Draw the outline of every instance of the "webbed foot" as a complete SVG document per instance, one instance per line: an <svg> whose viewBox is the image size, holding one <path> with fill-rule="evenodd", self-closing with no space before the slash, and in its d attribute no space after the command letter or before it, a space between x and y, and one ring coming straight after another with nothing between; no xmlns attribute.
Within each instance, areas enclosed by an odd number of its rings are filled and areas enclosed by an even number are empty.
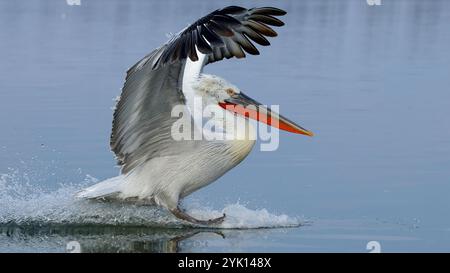
<svg viewBox="0 0 450 273"><path fill-rule="evenodd" d="M193 217L189 215L182 210L178 207L175 209L171 209L170 211L178 218L195 224L204 225L214 225L219 224L223 222L226 216L225 212L223 215L223 216L220 217L207 220L200 220Z"/></svg>

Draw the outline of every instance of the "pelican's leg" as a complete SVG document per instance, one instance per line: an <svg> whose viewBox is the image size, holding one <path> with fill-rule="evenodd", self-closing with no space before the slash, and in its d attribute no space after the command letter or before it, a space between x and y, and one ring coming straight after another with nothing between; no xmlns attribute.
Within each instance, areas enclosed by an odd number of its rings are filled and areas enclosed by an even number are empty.
<svg viewBox="0 0 450 273"><path fill-rule="evenodd" d="M195 224L206 225L218 224L222 222L225 218L226 217L225 213L220 217L207 220L200 220L193 217L184 212L183 210L178 207L177 207L174 209L169 210L178 218Z"/></svg>

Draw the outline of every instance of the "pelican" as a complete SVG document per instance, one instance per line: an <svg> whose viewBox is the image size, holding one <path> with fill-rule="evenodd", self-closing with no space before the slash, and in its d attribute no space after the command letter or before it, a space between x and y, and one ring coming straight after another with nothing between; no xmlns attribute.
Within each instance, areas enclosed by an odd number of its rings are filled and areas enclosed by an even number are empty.
<svg viewBox="0 0 450 273"><path fill-rule="evenodd" d="M128 70L122 92L115 109L110 144L121 168L121 179L114 178L101 182L78 193L79 198L143 201L165 208L178 218L196 224L204 225L217 224L223 221L225 216L207 220L197 219L185 212L180 205L181 199L213 182L240 163L250 152L254 146L256 130L250 123L250 119L256 120L286 131L313 137L312 133L247 96L238 88L220 77L202 73L204 66L224 59L245 57L246 53L254 55L260 54L253 42L263 46L270 44L266 37L273 37L278 35L270 26L280 27L285 24L276 17L287 14L283 10L272 7L265 7L248 9L237 6L229 6L215 11L196 21L172 37L164 44L147 55ZM194 124L193 131L205 136L214 134L217 129L226 135L233 133L235 124L240 128L244 128L237 139L186 139L178 140L173 137L173 125L183 118ZM211 118L215 128L204 128L193 115L199 108L209 106L221 114ZM173 108L180 105L184 110L182 117L172 115ZM243 110L253 106L253 113ZM193 103L199 98L203 102L199 104Z"/></svg>

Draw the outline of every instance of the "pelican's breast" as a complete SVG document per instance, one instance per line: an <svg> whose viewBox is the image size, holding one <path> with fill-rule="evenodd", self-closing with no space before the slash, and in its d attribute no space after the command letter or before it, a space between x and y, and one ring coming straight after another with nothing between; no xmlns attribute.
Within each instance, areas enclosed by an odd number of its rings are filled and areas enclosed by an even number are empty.
<svg viewBox="0 0 450 273"><path fill-rule="evenodd" d="M229 154L232 158L232 160L236 162L236 164L240 163L251 151L256 141L256 129L248 119L236 115L236 121L237 119L234 135L234 139L230 140Z"/></svg>

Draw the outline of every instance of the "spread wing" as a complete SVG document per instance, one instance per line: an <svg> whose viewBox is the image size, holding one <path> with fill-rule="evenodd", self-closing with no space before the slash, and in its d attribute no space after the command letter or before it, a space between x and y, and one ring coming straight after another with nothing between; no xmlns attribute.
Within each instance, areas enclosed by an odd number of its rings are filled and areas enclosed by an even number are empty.
<svg viewBox="0 0 450 273"><path fill-rule="evenodd" d="M181 86L184 66L188 58L194 62L199 61L199 53L206 55L202 65L233 57L244 58L246 52L253 55L260 54L252 42L266 46L270 44L266 37L273 37L278 34L269 26L282 26L283 22L274 17L284 15L285 11L276 8L268 7L247 9L236 6L230 6L215 11L198 20L174 36L164 45L150 53L128 70L122 93L115 110L110 144L122 168L122 173L126 173L143 163L155 157L187 152L199 144L192 141L175 141L171 135L171 126L179 117L170 117L173 106L185 103Z"/></svg>

